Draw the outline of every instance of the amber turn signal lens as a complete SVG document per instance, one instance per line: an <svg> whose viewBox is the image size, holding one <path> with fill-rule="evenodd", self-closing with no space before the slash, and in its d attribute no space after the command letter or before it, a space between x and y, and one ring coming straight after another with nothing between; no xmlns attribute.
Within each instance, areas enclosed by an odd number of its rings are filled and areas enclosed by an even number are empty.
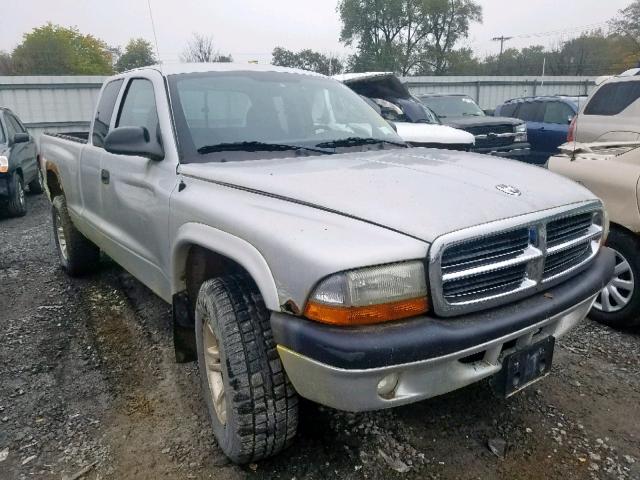
<svg viewBox="0 0 640 480"><path fill-rule="evenodd" d="M310 301L307 305L305 311L305 316L310 319L319 322L332 325L349 326L369 325L404 319L422 314L429 310L429 305L426 297L404 300L391 303L359 307L340 307L327 305Z"/></svg>

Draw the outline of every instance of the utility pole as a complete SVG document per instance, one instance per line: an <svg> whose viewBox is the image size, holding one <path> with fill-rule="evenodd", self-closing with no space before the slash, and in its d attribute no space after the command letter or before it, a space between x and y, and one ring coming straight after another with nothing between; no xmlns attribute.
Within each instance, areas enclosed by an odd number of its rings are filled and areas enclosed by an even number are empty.
<svg viewBox="0 0 640 480"><path fill-rule="evenodd" d="M502 63L502 58L504 51L504 43L512 39L514 37L506 37L503 35L501 36L492 38L492 41L499 41L500 43L500 53L498 61L498 74L500 74L501 67Z"/></svg>
<svg viewBox="0 0 640 480"><path fill-rule="evenodd" d="M504 43L514 38L512 37L506 37L503 35L501 36L492 38L492 41L499 41L500 43L500 57L502 57L504 50Z"/></svg>

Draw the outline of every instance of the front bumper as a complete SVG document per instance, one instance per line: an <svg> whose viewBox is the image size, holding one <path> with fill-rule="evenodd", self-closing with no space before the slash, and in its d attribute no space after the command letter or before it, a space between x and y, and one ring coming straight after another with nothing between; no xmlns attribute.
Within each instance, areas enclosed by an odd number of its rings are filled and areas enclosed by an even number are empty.
<svg viewBox="0 0 640 480"><path fill-rule="evenodd" d="M0 198L4 198L9 197L10 193L10 184L9 179L10 177L6 174L0 174Z"/></svg>
<svg viewBox="0 0 640 480"><path fill-rule="evenodd" d="M500 157L518 159L523 160L531 154L530 144L526 143L516 143L518 144L513 144L506 147L486 148L474 148L472 151L476 153L487 154Z"/></svg>
<svg viewBox="0 0 640 480"><path fill-rule="evenodd" d="M604 248L587 270L549 291L503 307L450 319L423 317L384 325L350 329L332 327L278 313L272 314L271 323L280 356L291 382L301 396L336 409L351 411L375 410L393 407L440 395L464 387L501 371L503 358L512 352L550 336L561 337L581 321L588 313L598 293L613 275L614 257L610 250ZM397 385L391 394L381 395L377 392L379 383L391 375L397 377Z"/></svg>

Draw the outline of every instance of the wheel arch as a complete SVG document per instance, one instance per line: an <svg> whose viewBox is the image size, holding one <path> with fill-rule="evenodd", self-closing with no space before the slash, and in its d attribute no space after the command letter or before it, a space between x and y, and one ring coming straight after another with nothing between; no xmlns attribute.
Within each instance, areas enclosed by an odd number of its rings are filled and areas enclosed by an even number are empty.
<svg viewBox="0 0 640 480"><path fill-rule="evenodd" d="M201 284L210 278L237 273L244 273L251 279L262 296L268 310L279 310L278 293L271 271L265 259L254 246L235 236L200 223L189 223L180 227L174 243L171 261L171 277L172 309L175 353L178 363L196 360L195 327L194 316L196 300Z"/></svg>
<svg viewBox="0 0 640 480"><path fill-rule="evenodd" d="M277 288L271 271L266 261L262 255L253 245L238 237L203 224L195 223L189 223L182 226L179 230L174 245L172 256L172 295L187 291L193 294L194 285L202 277L244 271L254 282L261 294L268 309L273 310L280 310Z"/></svg>
<svg viewBox="0 0 640 480"><path fill-rule="evenodd" d="M45 170L45 189L48 195L50 200L53 200L56 196L60 195L64 195L64 191L62 185L60 177L59 172L55 164L49 161L46 161L44 166Z"/></svg>

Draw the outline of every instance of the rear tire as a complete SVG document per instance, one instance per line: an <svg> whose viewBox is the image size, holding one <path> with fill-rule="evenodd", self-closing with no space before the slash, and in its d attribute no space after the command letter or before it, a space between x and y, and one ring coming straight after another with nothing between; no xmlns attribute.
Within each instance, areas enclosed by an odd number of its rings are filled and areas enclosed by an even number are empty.
<svg viewBox="0 0 640 480"><path fill-rule="evenodd" d="M73 224L69 216L64 195L60 195L55 197L52 203L52 214L54 235L55 243L61 266L70 276L79 276L94 271L97 267L99 263L100 253L100 249L80 233Z"/></svg>
<svg viewBox="0 0 640 480"><path fill-rule="evenodd" d="M39 166L37 176L34 180L29 183L28 187L31 194L41 194L45 191L44 186L44 179L43 174Z"/></svg>
<svg viewBox="0 0 640 480"><path fill-rule="evenodd" d="M15 171L10 180L9 189L10 196L7 205L7 211L10 217L21 217L26 215L27 211L24 187L22 177Z"/></svg>
<svg viewBox="0 0 640 480"><path fill-rule="evenodd" d="M241 274L207 280L201 287L197 299L195 319L198 362L203 391L215 436L221 449L233 462L241 464L260 460L278 453L288 446L296 434L298 414L298 398L282 366L270 328L269 314L258 291L247 277Z"/></svg>
<svg viewBox="0 0 640 480"><path fill-rule="evenodd" d="M613 280L601 291L589 316L599 322L615 328L622 328L640 326L640 254L640 242L637 237L620 230L612 229L606 244L616 252L616 268Z"/></svg>

